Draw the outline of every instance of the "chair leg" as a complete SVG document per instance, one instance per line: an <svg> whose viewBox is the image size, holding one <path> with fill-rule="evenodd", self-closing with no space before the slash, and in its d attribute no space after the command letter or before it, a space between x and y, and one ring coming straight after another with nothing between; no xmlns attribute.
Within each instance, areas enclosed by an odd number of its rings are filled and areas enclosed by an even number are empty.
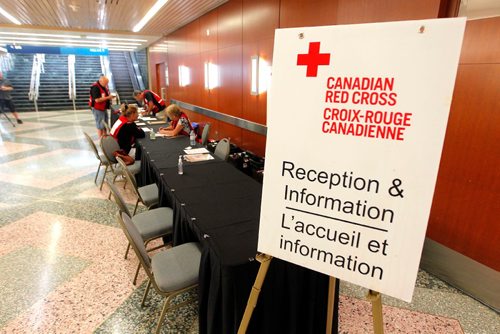
<svg viewBox="0 0 500 334"><path fill-rule="evenodd" d="M127 259L127 258L131 245L129 242L128 244L124 258Z"/></svg>
<svg viewBox="0 0 500 334"><path fill-rule="evenodd" d="M148 279L148 283L146 289L141 303L141 307L144 307L146 298L147 298L147 295L149 291L151 284L151 279Z"/></svg>
<svg viewBox="0 0 500 334"><path fill-rule="evenodd" d="M133 285L136 285L139 272L141 264L139 263L137 267L133 282Z"/></svg>
<svg viewBox="0 0 500 334"><path fill-rule="evenodd" d="M140 201L140 199L138 198L134 209L133 216L135 215L138 207L138 205Z"/></svg>
<svg viewBox="0 0 500 334"><path fill-rule="evenodd" d="M95 184L97 181L97 180L99 173L102 163L100 161L98 167L96 174L94 182Z"/></svg>
<svg viewBox="0 0 500 334"><path fill-rule="evenodd" d="M108 166L106 165L104 172L104 174L101 182L100 189L101 190L102 190L103 184L106 177L106 174L108 170Z"/></svg>
<svg viewBox="0 0 500 334"><path fill-rule="evenodd" d="M169 297L167 297L165 301L164 305L162 309L155 333L158 334L160 334L161 330L161 327L165 317L166 313L168 309L169 303Z"/></svg>

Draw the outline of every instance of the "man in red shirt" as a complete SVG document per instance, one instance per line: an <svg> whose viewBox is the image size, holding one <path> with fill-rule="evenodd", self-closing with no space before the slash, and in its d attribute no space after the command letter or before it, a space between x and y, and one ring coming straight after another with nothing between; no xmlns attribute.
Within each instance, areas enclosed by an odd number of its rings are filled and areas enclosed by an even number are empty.
<svg viewBox="0 0 500 334"><path fill-rule="evenodd" d="M106 135L106 129L102 122L108 122L108 115L107 111L110 107L110 101L114 96L110 94L108 87L109 80L105 75L101 75L98 81L92 84L90 90L89 105L92 109L93 114L95 119L98 136L100 138Z"/></svg>
<svg viewBox="0 0 500 334"><path fill-rule="evenodd" d="M165 101L157 94L150 90L145 90L141 91L134 91L133 97L138 101L143 102L144 106L144 114L151 114L155 115L159 112L165 109L166 107Z"/></svg>

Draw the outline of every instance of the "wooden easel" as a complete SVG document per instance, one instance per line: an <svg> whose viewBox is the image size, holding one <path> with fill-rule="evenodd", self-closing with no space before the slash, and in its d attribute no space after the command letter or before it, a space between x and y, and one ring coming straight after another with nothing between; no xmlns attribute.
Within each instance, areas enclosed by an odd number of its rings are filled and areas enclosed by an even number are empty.
<svg viewBox="0 0 500 334"><path fill-rule="evenodd" d="M246 334L246 332L254 310L257 305L258 298L263 284L273 257L266 254L258 254L255 259L260 263L260 267L250 294L244 314L238 330L237 334ZM372 311L374 331L375 334L383 334L383 321L381 297L380 293L370 290L369 290L367 298L372 304ZM331 276L329 280L327 315L326 334L331 334L333 323L333 316L336 288L336 278Z"/></svg>
<svg viewBox="0 0 500 334"><path fill-rule="evenodd" d="M373 325L374 333L377 334L384 334L383 319L382 306L381 295L380 293L372 290L369 290L367 296L366 296L368 300L372 303L372 309Z"/></svg>

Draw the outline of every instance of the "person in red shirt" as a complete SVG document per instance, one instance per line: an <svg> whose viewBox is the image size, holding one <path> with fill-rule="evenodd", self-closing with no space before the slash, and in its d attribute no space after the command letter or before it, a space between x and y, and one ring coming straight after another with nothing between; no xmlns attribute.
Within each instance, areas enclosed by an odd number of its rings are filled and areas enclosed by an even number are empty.
<svg viewBox="0 0 500 334"><path fill-rule="evenodd" d="M90 89L89 106L91 107L93 115L95 119L98 137L100 138L107 135L105 126L101 123L108 122L108 116L107 111L110 107L110 101L114 96L110 94L108 87L109 80L105 75L101 75L98 81L92 84Z"/></svg>
<svg viewBox="0 0 500 334"><path fill-rule="evenodd" d="M145 115L150 114L155 115L159 112L164 110L166 107L165 101L157 94L150 90L144 90L142 91L134 91L133 97L138 101L143 102L144 112Z"/></svg>
<svg viewBox="0 0 500 334"><path fill-rule="evenodd" d="M111 128L110 135L117 140L121 150L128 154L129 154L132 148L135 144L136 138L145 138L145 133L142 129L137 126L135 122L138 118L139 115L137 106L122 104L121 109L121 115ZM136 156L136 161L140 158Z"/></svg>
<svg viewBox="0 0 500 334"><path fill-rule="evenodd" d="M168 136L173 136L182 135L189 136L191 131L193 128L186 114L181 111L179 107L175 104L171 104L166 108L166 112L168 116L171 120L170 126L165 128L159 127L159 133L164 134Z"/></svg>

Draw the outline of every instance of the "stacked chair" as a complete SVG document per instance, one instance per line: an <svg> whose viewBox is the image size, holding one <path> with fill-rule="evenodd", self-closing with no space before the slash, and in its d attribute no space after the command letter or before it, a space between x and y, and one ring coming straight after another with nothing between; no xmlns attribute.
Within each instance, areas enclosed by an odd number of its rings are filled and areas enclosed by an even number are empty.
<svg viewBox="0 0 500 334"><path fill-rule="evenodd" d="M152 241L172 234L173 230L173 212L171 208L163 207L150 210L134 215L131 214L127 206L125 201L114 184L106 181L110 189L112 196L116 203L119 209L119 212L127 215L135 225L143 239L145 245ZM134 276L133 284L135 285L140 267L139 265ZM131 246L129 243L125 255L125 259L126 259Z"/></svg>
<svg viewBox="0 0 500 334"><path fill-rule="evenodd" d="M115 182L116 178L124 173L122 168L118 164L116 157L112 154L116 151L121 150L117 142L112 136L101 137L100 146L104 156L107 160L111 171L114 174L113 183ZM139 173L141 168L140 161L135 161L133 165L126 166L127 170L134 175Z"/></svg>
<svg viewBox="0 0 500 334"><path fill-rule="evenodd" d="M171 302L174 297L180 294L196 288L198 284L199 271L199 267L201 259L201 248L200 244L195 242L187 243L157 253L150 258L145 247L141 234L136 226L127 214L123 213L117 217L125 233L149 279L141 304L141 306L144 306L151 284L159 294L165 296L165 301L157 324L155 333L159 334L167 311L184 305L192 301L187 300L173 306Z"/></svg>
<svg viewBox="0 0 500 334"><path fill-rule="evenodd" d="M138 204L141 203L149 209L158 205L159 201L158 186L154 183L146 186L138 187L134 175L130 172L125 163L120 157L115 157L121 167L126 180L128 183L132 184L132 188L134 192L137 197L137 202L136 202L133 214L135 215L138 207Z"/></svg>
<svg viewBox="0 0 500 334"><path fill-rule="evenodd" d="M230 144L229 139L225 138L223 138L218 142L214 152L214 155L221 159L226 161L228 159L230 151Z"/></svg>
<svg viewBox="0 0 500 334"><path fill-rule="evenodd" d="M85 132L84 131L84 135L88 143L95 155L99 163L94 182L95 182L96 184L99 173L101 167L104 166L105 168L104 174L100 186L100 190L102 190L102 188L106 174L110 165L109 161L108 160L104 154L99 152L94 142L90 136L90 135Z"/></svg>

